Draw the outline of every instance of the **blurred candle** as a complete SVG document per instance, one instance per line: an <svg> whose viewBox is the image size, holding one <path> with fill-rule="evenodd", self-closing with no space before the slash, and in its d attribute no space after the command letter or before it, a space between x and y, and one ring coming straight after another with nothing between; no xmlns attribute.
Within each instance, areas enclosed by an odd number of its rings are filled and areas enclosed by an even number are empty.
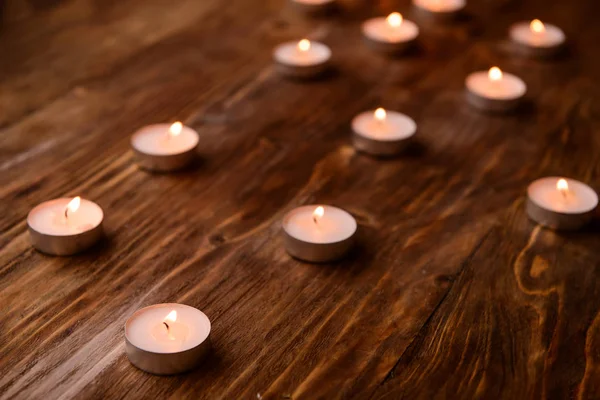
<svg viewBox="0 0 600 400"><path fill-rule="evenodd" d="M469 103L478 108L489 111L508 111L516 108L526 92L526 85L521 79L514 75L503 72L497 67L493 67L488 71L481 71L470 74L467 78L465 83L467 91L467 99Z"/></svg>
<svg viewBox="0 0 600 400"><path fill-rule="evenodd" d="M275 48L273 55L278 71L286 76L298 78L310 78L318 76L327 70L331 57L331 50L324 44L317 42L312 42L307 39L303 39L298 42L288 42L280 45Z"/></svg>
<svg viewBox="0 0 600 400"><path fill-rule="evenodd" d="M387 111L383 108L379 108L373 111L367 111L359 114L352 121L353 141L354 147L361 151L374 155L381 156L389 156L397 154L404 150L416 132L417 126L415 122L409 117L401 113L393 111Z"/></svg>
<svg viewBox="0 0 600 400"><path fill-rule="evenodd" d="M377 51L386 54L398 54L408 49L415 41L419 34L419 29L416 24L403 18L400 13L394 12L385 17L378 17L369 19L362 24L362 29L363 35L368 45Z"/></svg>
<svg viewBox="0 0 600 400"><path fill-rule="evenodd" d="M336 4L336 0L290 0L291 4L293 5L296 10L307 15L320 15L325 14L331 11L335 8Z"/></svg>
<svg viewBox="0 0 600 400"><path fill-rule="evenodd" d="M438 20L448 20L456 18L466 6L466 0L413 0L413 4L416 10L423 15Z"/></svg>
<svg viewBox="0 0 600 400"><path fill-rule="evenodd" d="M513 42L521 52L527 55L535 57L547 57L555 55L563 49L566 39L564 32L557 26L543 22L538 19L535 19L529 22L524 21L514 24L509 30L509 36Z"/></svg>

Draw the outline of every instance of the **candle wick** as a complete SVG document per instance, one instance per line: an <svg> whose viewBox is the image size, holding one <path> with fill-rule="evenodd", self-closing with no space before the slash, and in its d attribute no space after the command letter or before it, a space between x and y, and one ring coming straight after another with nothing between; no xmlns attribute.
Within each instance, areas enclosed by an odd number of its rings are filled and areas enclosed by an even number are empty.
<svg viewBox="0 0 600 400"><path fill-rule="evenodd" d="M563 190L565 189L561 190L561 193L565 201L567 200L567 190Z"/></svg>
<svg viewBox="0 0 600 400"><path fill-rule="evenodd" d="M66 220L67 218L68 220L68 212L69 208L67 207L66 206L64 214Z"/></svg>
<svg viewBox="0 0 600 400"><path fill-rule="evenodd" d="M169 325L165 322L163 320L163 323L166 327L168 331L170 330Z"/></svg>
<svg viewBox="0 0 600 400"><path fill-rule="evenodd" d="M316 225L318 225L318 220L316 216L313 216L313 220Z"/></svg>

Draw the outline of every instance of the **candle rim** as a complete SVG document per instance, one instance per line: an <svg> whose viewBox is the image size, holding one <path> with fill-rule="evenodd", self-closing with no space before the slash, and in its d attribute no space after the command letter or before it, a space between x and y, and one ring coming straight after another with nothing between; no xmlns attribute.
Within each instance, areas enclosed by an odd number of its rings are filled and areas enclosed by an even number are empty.
<svg viewBox="0 0 600 400"><path fill-rule="evenodd" d="M95 224L91 224L89 228L76 233L48 233L47 231L41 230L32 223L33 215L41 209L51 205L54 203L64 203L65 207L74 197L63 197L49 200L38 204L30 210L27 216L27 224L29 228L41 235L52 237L76 237L86 233L95 229L103 223L104 217L104 210L96 203L79 196L81 203L79 210L81 210L85 202L85 207L92 206L99 212L100 218Z"/></svg>
<svg viewBox="0 0 600 400"><path fill-rule="evenodd" d="M338 240L317 242L306 242L316 245L329 245L343 242L354 236L358 229L358 223L352 214L342 208L331 205L323 204L310 204L293 208L288 212L285 215L282 221L282 228L287 234L297 240L304 242L306 241L293 235L287 228L289 219L295 214L307 210L312 214L315 209L320 206L324 208L326 215L328 209L332 209L341 212L352 221L352 228L350 233L346 236Z"/></svg>
<svg viewBox="0 0 600 400"><path fill-rule="evenodd" d="M577 215L593 211L598 207L599 201L598 193L589 185L581 181L563 176L547 176L535 180L528 185L527 190L527 195L528 199L540 207L551 211L557 214L568 215ZM569 183L569 192L580 191L585 191L590 197L594 199L594 203L591 207L580 210L560 210L548 209L545 205L540 203L533 194L533 192L537 187L551 183L556 191L556 184L559 179L564 179ZM575 191L574 188L578 188Z"/></svg>
<svg viewBox="0 0 600 400"><path fill-rule="evenodd" d="M148 353L159 354L178 354L187 352L193 350L207 341L212 330L212 326L210 320L206 314L199 309L195 307L180 303L158 303L160 304L155 304L144 307L137 310L127 319L124 325L125 338L131 345ZM128 334L128 328L137 316L141 315L146 311L154 308L158 309L163 308L167 309L184 308L190 309L195 312L199 313L199 317L207 322L207 326L208 328L200 341L196 344L184 350L176 351L160 351L152 350L138 344L131 340L130 336Z"/></svg>

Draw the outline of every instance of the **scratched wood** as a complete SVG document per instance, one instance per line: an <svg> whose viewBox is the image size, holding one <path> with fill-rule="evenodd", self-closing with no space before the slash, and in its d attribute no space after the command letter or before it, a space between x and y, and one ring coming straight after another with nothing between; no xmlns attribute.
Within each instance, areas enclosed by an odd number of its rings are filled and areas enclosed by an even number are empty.
<svg viewBox="0 0 600 400"><path fill-rule="evenodd" d="M568 175L600 189L600 57L596 51L600 36L597 1L472 1L467 17L452 26L422 25L421 45L404 59L388 60L375 56L361 43L359 21L397 9L410 15L409 2L345 0L342 12L327 19L306 20L293 13L282 0L177 1L9 0L1 1L0 60L0 228L0 399L96 398L293 399L374 398L600 398L600 237L598 220L581 232L560 234L539 228L524 215L524 191L530 180L547 175ZM182 302L202 309L212 320L213 351L201 368L181 376L155 377L131 367L124 353L123 322L138 308L160 302ZM82 194L105 209L107 240L89 252L69 258L46 257L30 248L25 221L28 210L45 199ZM348 259L331 265L312 265L292 260L281 247L280 220L289 208L313 202L339 205L354 214L360 223L359 245ZM193 169L170 175L147 174L134 166L128 136L141 125L179 119L201 132L201 160ZM412 115L419 125L419 143L402 157L381 161L356 153L349 144L349 121L355 113L380 105ZM466 106L462 91L465 74L493 65L522 76L529 86L528 104L516 115L490 117ZM284 81L271 67L271 49L280 42L305 36L326 42L333 48L336 70L323 80L306 83ZM510 22L537 17L563 26L572 43L567 57L544 63L510 56L504 37Z"/></svg>

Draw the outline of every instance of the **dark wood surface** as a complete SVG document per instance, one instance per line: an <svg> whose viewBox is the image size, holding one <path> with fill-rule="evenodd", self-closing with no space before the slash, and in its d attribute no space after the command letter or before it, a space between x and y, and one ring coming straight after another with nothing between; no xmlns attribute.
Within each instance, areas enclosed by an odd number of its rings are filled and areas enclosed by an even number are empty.
<svg viewBox="0 0 600 400"><path fill-rule="evenodd" d="M598 220L581 232L558 233L538 228L524 214L524 193L529 181L545 175L568 175L600 189L600 44L599 3L595 0L471 1L467 18L452 26L422 25L420 47L403 59L389 60L376 56L361 43L359 23L367 17L398 9L411 18L409 2L345 0L340 14L321 20L306 20L292 12L283 0L120 0L6 0L3 5L0 39L0 228L0 399L127 398L256 399L259 393L264 399L567 398L600 398L600 230ZM175 377L155 377L134 368L124 354L123 322L138 308L159 302L182 302L202 309L213 321L213 352L200 369ZM291 260L282 247L279 222L287 209L313 202L341 205L360 220L359 246L346 261L328 265L313 265ZM65 258L44 256L31 248L24 221L29 210L43 200L79 194L103 206L108 239L86 254ZM129 149L129 135L142 125L179 119L200 131L202 160L193 170L158 176L138 170ZM356 153L349 143L349 121L355 113L380 105L412 115L419 125L419 145L400 158L381 161ZM467 73L493 65L522 76L529 86L528 102L517 115L493 116L478 113L465 104L462 84ZM285 81L274 72L270 52L277 43L305 36L323 41L332 47L336 69L327 79L306 83ZM535 17L561 25L572 42L565 58L541 63L511 56L505 38L510 23Z"/></svg>

